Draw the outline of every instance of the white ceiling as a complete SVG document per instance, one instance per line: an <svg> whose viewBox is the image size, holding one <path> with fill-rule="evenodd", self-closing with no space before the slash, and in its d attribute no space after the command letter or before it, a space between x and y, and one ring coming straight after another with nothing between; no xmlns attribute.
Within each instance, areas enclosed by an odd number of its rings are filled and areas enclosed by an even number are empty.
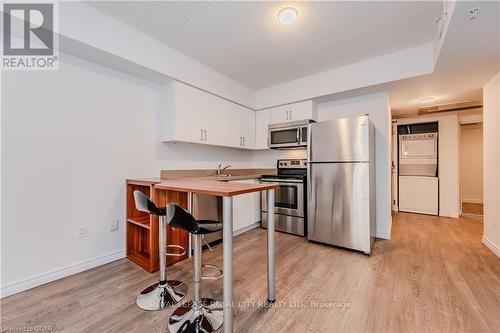
<svg viewBox="0 0 500 333"><path fill-rule="evenodd" d="M436 101L430 105L453 103L482 98L482 88L500 69L500 2L492 1L458 1L443 45L442 50L434 71L432 74L389 83L385 89L389 90L393 115L413 114L418 112L420 106L419 101L422 97L432 96L436 97ZM471 20L465 15L468 10L477 7L481 8L479 15L476 19Z"/></svg>
<svg viewBox="0 0 500 333"><path fill-rule="evenodd" d="M87 2L90 6L152 37L173 48L254 89L259 89L298 78L432 41L435 34L435 22L441 8L442 1L386 1L382 2L364 1L320 2L198 2L144 1L128 2L107 1L103 2ZM287 26L279 25L276 18L277 12L282 8L292 5L299 10L299 18L295 24Z"/></svg>

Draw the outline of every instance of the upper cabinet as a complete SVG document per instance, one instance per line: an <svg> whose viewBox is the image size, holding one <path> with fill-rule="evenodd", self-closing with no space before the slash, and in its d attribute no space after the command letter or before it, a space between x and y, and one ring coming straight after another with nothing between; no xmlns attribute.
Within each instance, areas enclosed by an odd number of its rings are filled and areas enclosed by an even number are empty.
<svg viewBox="0 0 500 333"><path fill-rule="evenodd" d="M244 149L255 149L255 112L250 109L177 81L164 85L160 94L160 106L159 117L161 138L162 142L174 142L178 141L239 148Z"/></svg>
<svg viewBox="0 0 500 333"><path fill-rule="evenodd" d="M310 119L317 120L317 103L311 100L291 104L257 111L253 110L177 81L173 81L161 87L160 96L159 124L161 141L166 142L186 142L237 148L242 149L268 149L268 128L269 124L283 123L300 120Z"/></svg>
<svg viewBox="0 0 500 333"><path fill-rule="evenodd" d="M270 123L271 119L271 109L266 109L255 112L255 138L256 142L255 144L255 148L260 150L264 149L268 149L268 127Z"/></svg>
<svg viewBox="0 0 500 333"><path fill-rule="evenodd" d="M271 111L270 122L271 124L282 123L293 121L309 119L317 120L317 103L311 100L275 107L270 109Z"/></svg>

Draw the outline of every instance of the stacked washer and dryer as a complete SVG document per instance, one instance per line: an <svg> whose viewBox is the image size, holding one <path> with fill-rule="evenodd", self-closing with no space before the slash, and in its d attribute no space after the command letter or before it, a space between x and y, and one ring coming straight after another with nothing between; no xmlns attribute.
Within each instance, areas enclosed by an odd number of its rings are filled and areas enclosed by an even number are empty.
<svg viewBox="0 0 500 333"><path fill-rule="evenodd" d="M407 132L399 135L399 211L435 215L439 215L439 192L438 157L438 133L436 124L435 129L432 125L426 132L412 133L412 127L407 125Z"/></svg>

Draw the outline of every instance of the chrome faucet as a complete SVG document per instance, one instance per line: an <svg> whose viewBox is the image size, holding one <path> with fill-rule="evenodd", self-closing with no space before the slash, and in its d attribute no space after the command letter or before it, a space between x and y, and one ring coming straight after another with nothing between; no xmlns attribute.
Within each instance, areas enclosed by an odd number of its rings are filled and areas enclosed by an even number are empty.
<svg viewBox="0 0 500 333"><path fill-rule="evenodd" d="M221 170L222 164L219 164L217 170L217 176L221 176L223 172L227 169L231 167L231 165L228 165L224 167Z"/></svg>

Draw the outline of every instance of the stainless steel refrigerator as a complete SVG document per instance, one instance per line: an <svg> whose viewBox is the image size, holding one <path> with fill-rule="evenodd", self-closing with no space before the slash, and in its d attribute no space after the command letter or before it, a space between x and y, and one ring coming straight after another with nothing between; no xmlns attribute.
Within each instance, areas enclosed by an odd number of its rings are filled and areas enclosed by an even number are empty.
<svg viewBox="0 0 500 333"><path fill-rule="evenodd" d="M309 128L308 151L308 239L315 241L361 251L370 254L374 238L375 228L375 162L374 131L373 126L368 116L353 118L348 118L310 124Z"/></svg>

